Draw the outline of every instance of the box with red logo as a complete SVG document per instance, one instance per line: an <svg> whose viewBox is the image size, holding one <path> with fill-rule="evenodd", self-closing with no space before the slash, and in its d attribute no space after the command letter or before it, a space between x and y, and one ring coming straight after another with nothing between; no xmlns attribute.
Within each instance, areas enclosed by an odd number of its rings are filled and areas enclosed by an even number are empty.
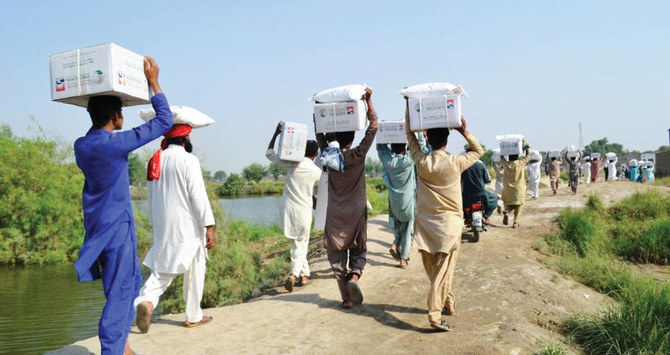
<svg viewBox="0 0 670 355"><path fill-rule="evenodd" d="M379 128L376 137L377 143L382 144L397 144L395 143L403 144L407 144L407 138L405 130L406 125L404 120L400 120L398 121L383 121L379 123Z"/></svg>
<svg viewBox="0 0 670 355"><path fill-rule="evenodd" d="M301 162L304 158L306 146L308 131L307 125L293 122L285 122L284 121L279 139L278 155L279 159L289 161Z"/></svg>
<svg viewBox="0 0 670 355"><path fill-rule="evenodd" d="M316 133L342 132L347 131L354 131L365 130L367 123L367 106L364 100L359 100L355 101L351 101L327 103L316 103L314 106L314 116Z"/></svg>
<svg viewBox="0 0 670 355"><path fill-rule="evenodd" d="M80 106L87 107L89 97L101 95L112 95L120 97L124 106L148 104L150 99L148 83L144 74L144 57L112 43L107 43L51 55L49 59L50 65L50 83L52 100Z"/></svg>
<svg viewBox="0 0 670 355"><path fill-rule="evenodd" d="M409 108L410 128L413 131L419 131L434 128L456 128L461 126L461 108L460 95L456 94L449 94L445 95L411 98L408 99Z"/></svg>

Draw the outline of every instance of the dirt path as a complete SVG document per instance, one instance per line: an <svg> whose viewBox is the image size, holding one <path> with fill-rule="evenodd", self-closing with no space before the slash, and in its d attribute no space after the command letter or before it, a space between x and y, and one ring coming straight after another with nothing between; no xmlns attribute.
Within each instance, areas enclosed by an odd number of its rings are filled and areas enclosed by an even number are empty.
<svg viewBox="0 0 670 355"><path fill-rule="evenodd" d="M595 311L608 301L606 297L552 270L538 260L542 255L532 249L533 242L554 228L552 220L560 208L583 205L586 195L596 193L606 205L629 195L637 189L647 189L641 185L625 182L580 185L577 196L572 195L564 183L555 197L548 189L543 189L539 200L527 200L521 221L522 227L517 230L502 226L500 216L494 214L492 221L496 224L483 234L479 243L463 242L453 285L456 298L457 315L447 319L454 329L448 333L433 333L428 326L425 304L429 283L416 250L411 250L409 267L404 270L396 268L396 262L387 252L393 238L384 215L369 220L368 263L360 283L365 297L363 306L350 310L342 310L336 284L323 253L310 262L313 272L311 284L290 294L281 289L244 304L206 310L205 314L215 316L211 325L190 329L182 328L183 314L167 315L155 321L148 335L142 335L133 327L130 337L131 346L140 354L272 354L277 353L310 354L360 353L365 354L425 353L470 354L527 354L539 349L544 343L561 339L555 328L564 318L577 312ZM50 354L80 354L99 353L98 338L90 338Z"/></svg>

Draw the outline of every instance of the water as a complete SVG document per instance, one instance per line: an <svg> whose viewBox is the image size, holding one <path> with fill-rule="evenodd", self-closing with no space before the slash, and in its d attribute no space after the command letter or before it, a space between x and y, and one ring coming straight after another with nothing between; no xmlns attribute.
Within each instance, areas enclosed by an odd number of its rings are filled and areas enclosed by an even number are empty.
<svg viewBox="0 0 670 355"><path fill-rule="evenodd" d="M77 341L96 335L99 318L105 301L100 280L93 282L77 282L76 273L72 265L51 265L45 266L11 267L0 267L0 354L39 354L65 346Z"/></svg>
<svg viewBox="0 0 670 355"><path fill-rule="evenodd" d="M240 220L248 223L268 226L279 223L279 207L281 196L265 196L263 197L227 198L218 200L219 204L224 210L228 217L235 220ZM137 209L146 213L148 212L148 206L147 201L135 201Z"/></svg>

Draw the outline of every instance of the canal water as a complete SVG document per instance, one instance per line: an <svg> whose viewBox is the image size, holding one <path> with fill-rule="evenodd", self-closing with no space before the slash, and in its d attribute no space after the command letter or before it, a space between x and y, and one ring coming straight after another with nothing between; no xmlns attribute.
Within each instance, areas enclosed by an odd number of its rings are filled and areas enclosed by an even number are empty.
<svg viewBox="0 0 670 355"><path fill-rule="evenodd" d="M83 339L97 335L97 325L105 301L100 280L80 283L76 281L76 272L71 264L57 265L14 267L0 267L0 354L42 354L47 351L57 349ZM229 218L255 224L270 225L278 223L280 196L228 199L220 199L219 202ZM147 211L147 201L135 202L137 211Z"/></svg>

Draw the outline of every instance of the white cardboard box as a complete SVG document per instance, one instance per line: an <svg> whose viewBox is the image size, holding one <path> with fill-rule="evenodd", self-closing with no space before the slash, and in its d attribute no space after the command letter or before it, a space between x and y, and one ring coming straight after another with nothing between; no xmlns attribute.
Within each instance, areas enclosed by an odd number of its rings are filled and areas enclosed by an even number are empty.
<svg viewBox="0 0 670 355"><path fill-rule="evenodd" d="M532 161L538 161L542 160L542 157L539 151L535 150L531 150L530 153L530 158L528 158Z"/></svg>
<svg viewBox="0 0 670 355"><path fill-rule="evenodd" d="M405 130L405 125L406 125L404 120L397 121L383 121L379 123L379 129L376 136L377 143L382 144L395 144L393 143L406 144L407 142L407 138Z"/></svg>
<svg viewBox="0 0 670 355"><path fill-rule="evenodd" d="M367 112L366 102L362 100L354 101L328 103L318 103L314 105L315 123L315 127L316 133L322 133L339 132L364 130L366 128Z"/></svg>
<svg viewBox="0 0 670 355"><path fill-rule="evenodd" d="M592 160L598 160L600 157L600 153L591 153L591 156Z"/></svg>
<svg viewBox="0 0 670 355"><path fill-rule="evenodd" d="M50 65L51 92L52 100L87 107L89 96L112 95L120 97L124 106L140 105L150 103L150 94L148 84L144 72L144 62L143 56L123 48L113 43L107 43L51 55L49 59Z"/></svg>
<svg viewBox="0 0 670 355"><path fill-rule="evenodd" d="M500 151L500 155L521 155L523 152L523 136L519 135L506 135L502 136L498 136L496 137L499 143Z"/></svg>
<svg viewBox="0 0 670 355"><path fill-rule="evenodd" d="M554 151L549 151L548 156L549 159L554 158L558 159L560 155L560 151L556 150L552 150Z"/></svg>
<svg viewBox="0 0 670 355"><path fill-rule="evenodd" d="M282 129L279 139L278 153L277 154L281 160L300 162L304 159L307 139L308 129L307 125L293 122L283 122Z"/></svg>
<svg viewBox="0 0 670 355"><path fill-rule="evenodd" d="M567 151L566 154L567 159L570 159L574 157L574 158L578 158L579 155L579 151L575 151L571 150L569 151Z"/></svg>
<svg viewBox="0 0 670 355"><path fill-rule="evenodd" d="M642 153L641 155L641 159L648 161L655 162L656 158L656 154L654 153Z"/></svg>
<svg viewBox="0 0 670 355"><path fill-rule="evenodd" d="M411 131L419 131L434 128L456 128L461 126L461 109L460 96L456 94L448 94L439 96L415 98L409 98L409 109L410 127Z"/></svg>

